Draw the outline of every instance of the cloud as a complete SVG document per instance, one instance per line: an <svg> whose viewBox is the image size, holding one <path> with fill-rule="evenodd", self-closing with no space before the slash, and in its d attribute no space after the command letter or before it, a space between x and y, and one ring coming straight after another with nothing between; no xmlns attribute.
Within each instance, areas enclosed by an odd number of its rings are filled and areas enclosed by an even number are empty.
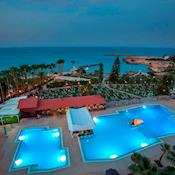
<svg viewBox="0 0 175 175"><path fill-rule="evenodd" d="M112 45L134 43L135 45L141 43L146 44L157 43L167 45L168 43L175 46L175 37L174 33L175 29L175 16L174 12L175 0L156 0L152 1L144 0L71 0L0 0L0 43L1 47L5 43L17 43L23 45L32 44L43 45L41 44L55 45L59 42L60 45L68 45L71 43L75 43L75 45L91 45L89 44L98 45L108 43L109 46L111 41Z"/></svg>

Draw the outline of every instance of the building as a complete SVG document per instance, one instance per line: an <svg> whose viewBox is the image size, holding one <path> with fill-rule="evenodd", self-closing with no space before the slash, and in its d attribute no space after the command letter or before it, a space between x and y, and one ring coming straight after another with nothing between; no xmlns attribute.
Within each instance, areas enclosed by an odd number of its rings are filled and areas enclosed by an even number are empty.
<svg viewBox="0 0 175 175"><path fill-rule="evenodd" d="M88 96L70 97L65 98L49 99L41 99L34 97L29 98L20 100L18 106L19 109L22 115L26 117L29 116L36 116L42 114L46 114L51 111L55 111L60 113L64 113L70 108L77 108L86 107L90 110L93 110L104 109L105 107L106 102L103 97L102 97L98 95L91 95L93 96Z"/></svg>
<svg viewBox="0 0 175 175"><path fill-rule="evenodd" d="M66 113L68 125L69 130L73 137L75 135L81 136L79 135L85 135L92 134L95 127L95 122L94 122L92 117L90 113L86 107L82 107L77 109L73 108L68 109L68 111Z"/></svg>
<svg viewBox="0 0 175 175"><path fill-rule="evenodd" d="M7 100L5 103L0 105L0 116L1 124L8 124L15 123L19 122L19 114L20 112L18 108L17 109L19 101L22 99L24 99L28 97L26 96L20 96L22 97L18 97Z"/></svg>

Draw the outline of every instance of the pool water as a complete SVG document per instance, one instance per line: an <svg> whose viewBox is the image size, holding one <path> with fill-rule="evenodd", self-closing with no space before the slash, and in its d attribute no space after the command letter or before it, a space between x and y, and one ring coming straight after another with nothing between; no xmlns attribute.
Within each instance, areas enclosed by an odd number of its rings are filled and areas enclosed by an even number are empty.
<svg viewBox="0 0 175 175"><path fill-rule="evenodd" d="M174 112L165 107L161 105L146 105L148 106L143 106L118 112L116 113L103 116L95 117L94 119L96 126L94 130L93 129L94 134L87 136L81 136L79 140L81 150L84 161L105 161L117 159L125 156L141 149L143 149L149 146L157 144L161 142L160 137L167 136L165 135L175 134L175 121L173 118ZM130 123L132 120L137 118L141 119L145 122L139 126L135 127L131 127Z"/></svg>
<svg viewBox="0 0 175 175"><path fill-rule="evenodd" d="M69 153L67 148L63 148L61 129L50 129L46 127L43 127L39 128L25 129L20 131L16 139L17 142L19 142L17 149L12 162L11 164L10 171L22 169L27 168L29 174L33 173L42 172L46 172L51 171L69 166Z"/></svg>

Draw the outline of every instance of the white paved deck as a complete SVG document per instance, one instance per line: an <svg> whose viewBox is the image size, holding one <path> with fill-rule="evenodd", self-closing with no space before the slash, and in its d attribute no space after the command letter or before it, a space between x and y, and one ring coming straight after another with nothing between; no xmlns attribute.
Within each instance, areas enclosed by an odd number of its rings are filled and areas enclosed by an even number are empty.
<svg viewBox="0 0 175 175"><path fill-rule="evenodd" d="M14 124L8 127L9 137L4 137L2 134L2 127L0 130L0 175L23 175L27 174L26 170L11 172L7 172L14 154L16 150L17 145L14 141L17 133L20 129L28 127L39 126L48 126L51 128L56 128L61 127L63 130L63 135L64 145L69 148L71 159L71 167L49 173L43 173L46 175L101 175L105 175L105 171L109 168L114 168L118 170L120 174L124 175L128 175L127 167L131 162L129 157L124 158L116 161L100 163L84 163L82 162L79 148L77 140L72 138L69 133L67 126L67 123L65 115L59 116L54 115L49 117L37 119L22 119L20 124ZM159 157L160 153L159 145L152 147L147 149L141 152L143 154L154 160ZM118 108L112 108L102 111L94 112L91 114L96 115L114 112ZM172 100L168 101L160 101L164 104L174 109L175 111L175 101ZM164 139L164 140L173 145L175 144L175 136ZM38 175L41 173L37 173Z"/></svg>
<svg viewBox="0 0 175 175"><path fill-rule="evenodd" d="M55 80L60 80L73 81L88 81L91 79L77 77L65 76L55 75Z"/></svg>

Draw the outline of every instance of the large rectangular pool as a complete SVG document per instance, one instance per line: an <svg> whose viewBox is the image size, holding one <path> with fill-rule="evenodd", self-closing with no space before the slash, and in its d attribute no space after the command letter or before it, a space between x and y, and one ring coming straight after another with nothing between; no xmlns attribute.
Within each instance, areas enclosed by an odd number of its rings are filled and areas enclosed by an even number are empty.
<svg viewBox="0 0 175 175"><path fill-rule="evenodd" d="M114 160L125 156L131 154L131 153L159 143L161 142L160 138L168 135L175 134L175 121L173 117L174 113L173 111L169 109L162 105L144 105L144 106L128 109L111 114L103 116L99 116L94 118L96 125L95 129L93 130L94 134L93 135L83 136L80 137L79 140L80 147L83 158L83 160L88 162L95 161L105 161ZM134 119L138 119L136 118L143 119L144 123L136 127L131 127L130 122Z"/></svg>
<svg viewBox="0 0 175 175"><path fill-rule="evenodd" d="M9 170L11 171L23 169L28 169L28 174L42 172L46 172L68 167L70 163L68 149L63 147L62 137L61 130L60 128L56 129L50 129L47 127L40 127L38 128L33 128L21 130L17 136L16 141L17 143L18 141L18 146Z"/></svg>

